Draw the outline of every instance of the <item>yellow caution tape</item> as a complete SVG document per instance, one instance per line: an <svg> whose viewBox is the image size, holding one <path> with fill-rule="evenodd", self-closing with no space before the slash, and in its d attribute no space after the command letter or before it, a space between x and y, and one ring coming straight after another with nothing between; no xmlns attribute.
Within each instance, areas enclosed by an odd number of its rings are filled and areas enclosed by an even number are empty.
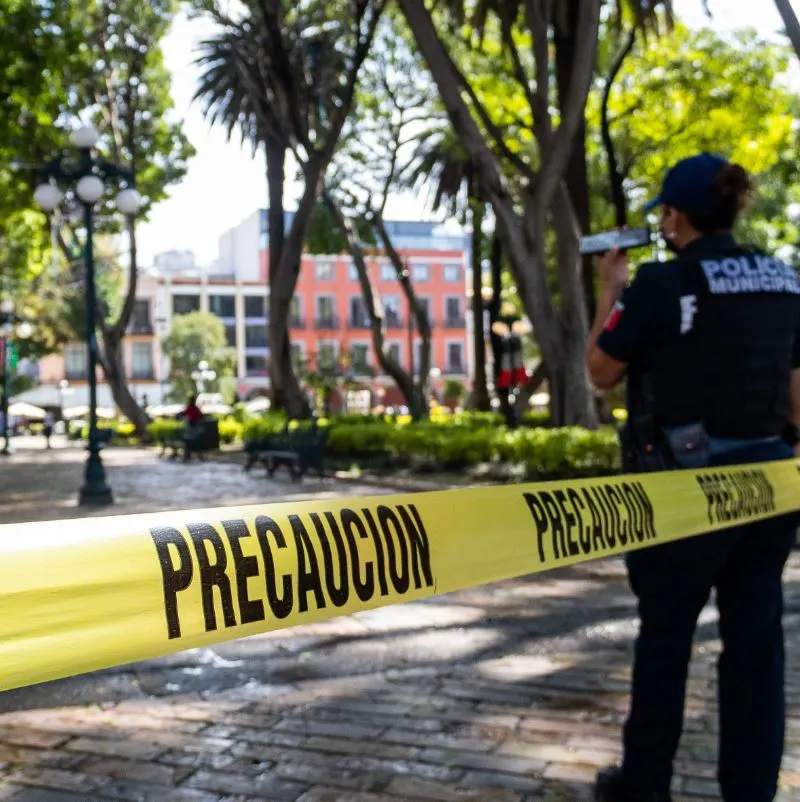
<svg viewBox="0 0 800 802"><path fill-rule="evenodd" d="M645 548L735 525L800 510L799 464L793 460L760 465L327 501L299 501L262 506L0 526L0 691L287 627Z"/></svg>

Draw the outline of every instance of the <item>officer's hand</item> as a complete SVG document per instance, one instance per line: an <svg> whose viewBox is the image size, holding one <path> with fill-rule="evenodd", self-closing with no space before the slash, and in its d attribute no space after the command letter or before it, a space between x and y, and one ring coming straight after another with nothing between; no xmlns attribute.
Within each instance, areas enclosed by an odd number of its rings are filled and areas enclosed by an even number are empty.
<svg viewBox="0 0 800 802"><path fill-rule="evenodd" d="M624 289L628 282L628 275L629 271L627 258L627 254L622 252L617 247L600 257L596 257L595 262L598 272L601 284L608 286L608 288L616 292L620 292Z"/></svg>

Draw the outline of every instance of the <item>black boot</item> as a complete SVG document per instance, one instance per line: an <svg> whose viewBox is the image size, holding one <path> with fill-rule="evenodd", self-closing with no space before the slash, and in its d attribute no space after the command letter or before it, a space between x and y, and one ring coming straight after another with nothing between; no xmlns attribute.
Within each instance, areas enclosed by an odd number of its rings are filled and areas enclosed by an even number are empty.
<svg viewBox="0 0 800 802"><path fill-rule="evenodd" d="M598 775L594 790L594 799L598 802L671 802L671 797L669 793L657 792L647 792L632 790L625 781L620 768L615 767L602 770Z"/></svg>

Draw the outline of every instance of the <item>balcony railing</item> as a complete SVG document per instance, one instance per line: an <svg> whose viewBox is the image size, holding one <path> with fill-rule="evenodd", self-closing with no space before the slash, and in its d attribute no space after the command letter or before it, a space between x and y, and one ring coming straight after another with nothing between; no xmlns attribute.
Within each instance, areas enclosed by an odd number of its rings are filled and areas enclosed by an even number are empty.
<svg viewBox="0 0 800 802"><path fill-rule="evenodd" d="M339 330L339 320L337 316L333 315L333 316L318 317L315 322L315 328L318 330Z"/></svg>
<svg viewBox="0 0 800 802"><path fill-rule="evenodd" d="M306 326L305 320L300 316L296 315L294 316L290 316L289 321L289 329L304 329Z"/></svg>
<svg viewBox="0 0 800 802"><path fill-rule="evenodd" d="M129 379L137 381L154 381L155 377L154 368L149 368L151 369L134 370L131 373Z"/></svg>
<svg viewBox="0 0 800 802"><path fill-rule="evenodd" d="M348 322L348 327L351 329L371 329L371 323L369 319L365 316L363 317L357 317L355 318L351 317Z"/></svg>
<svg viewBox="0 0 800 802"><path fill-rule="evenodd" d="M466 328L466 319L463 317L448 317L444 319L443 324L444 328L449 329L462 329Z"/></svg>
<svg viewBox="0 0 800 802"><path fill-rule="evenodd" d="M466 373L464 366L462 362L451 362L444 368L444 373L448 375L462 375Z"/></svg>
<svg viewBox="0 0 800 802"><path fill-rule="evenodd" d="M402 317L396 314L386 313L385 318L385 324L388 329L401 329L404 327L404 323Z"/></svg>
<svg viewBox="0 0 800 802"><path fill-rule="evenodd" d="M70 381L85 381L88 375L86 367L78 369L74 369L66 368L65 373L65 378Z"/></svg>

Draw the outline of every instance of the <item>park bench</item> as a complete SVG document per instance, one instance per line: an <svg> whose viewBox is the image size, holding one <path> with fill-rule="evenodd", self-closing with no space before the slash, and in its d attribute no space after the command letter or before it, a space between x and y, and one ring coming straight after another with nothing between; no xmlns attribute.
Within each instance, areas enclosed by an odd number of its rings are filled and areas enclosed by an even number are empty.
<svg viewBox="0 0 800 802"><path fill-rule="evenodd" d="M282 430L257 440L246 442L245 447L247 458L244 468L247 472L256 464L263 464L269 477L272 477L277 469L282 466L287 467L293 479L300 480L309 469L314 469L320 478L324 477L324 452L328 431L317 427L315 422L310 429L291 429L287 422Z"/></svg>
<svg viewBox="0 0 800 802"><path fill-rule="evenodd" d="M204 460L206 452L218 450L220 446L219 425L216 419L205 418L194 426L186 426L178 437L162 440L161 444L162 448L160 455L173 459L183 454L184 462L189 462L193 455L197 455L199 460Z"/></svg>

